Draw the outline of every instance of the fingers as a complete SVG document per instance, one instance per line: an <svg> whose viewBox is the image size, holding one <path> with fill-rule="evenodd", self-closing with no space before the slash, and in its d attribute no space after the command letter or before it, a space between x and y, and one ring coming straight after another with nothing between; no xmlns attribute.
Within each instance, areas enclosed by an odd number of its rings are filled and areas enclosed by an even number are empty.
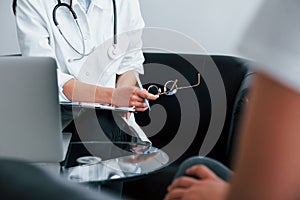
<svg viewBox="0 0 300 200"><path fill-rule="evenodd" d="M136 111L144 111L148 109L146 102L145 104L145 99L154 100L156 100L159 96L148 93L148 91L139 89L140 88L136 88L134 91L132 96L131 96L129 105L132 106L134 106Z"/></svg>
<svg viewBox="0 0 300 200"><path fill-rule="evenodd" d="M129 106L131 107L135 107L135 110L138 111L145 111L147 108L147 106L143 98L138 97L140 96L132 95L129 101Z"/></svg>
<svg viewBox="0 0 300 200"><path fill-rule="evenodd" d="M134 94L130 97L129 103L130 101L129 105L132 106L140 107L144 107L144 105L141 105L144 103L144 99Z"/></svg>
<svg viewBox="0 0 300 200"><path fill-rule="evenodd" d="M185 171L188 175L192 175L201 178L198 179L186 176L181 176L183 177L178 178L168 187L168 191L165 200L174 200L185 199L196 200L201 199L205 200L212 199L224 199L228 190L228 187L225 182L216 176L210 169L205 166L201 165L197 165Z"/></svg>
<svg viewBox="0 0 300 200"><path fill-rule="evenodd" d="M198 180L197 179L185 176L183 176L178 178L168 187L167 191L168 189L169 192L175 189L176 188L188 188L197 183L198 182L200 181Z"/></svg>
<svg viewBox="0 0 300 200"><path fill-rule="evenodd" d="M196 165L190 168L186 171L186 174L198 177L202 179L213 178L217 178L216 174L208 168L206 166L202 165Z"/></svg>
<svg viewBox="0 0 300 200"><path fill-rule="evenodd" d="M203 165L197 165L188 169L186 172L188 175L192 175L200 178L201 180L211 178L217 178L217 177L210 169ZM169 192L175 189L176 188L188 188L196 184L200 184L198 183L202 182L194 178L186 176L182 176L182 177L176 179L168 188L168 190Z"/></svg>
<svg viewBox="0 0 300 200"><path fill-rule="evenodd" d="M189 191L189 188L194 187L192 186L201 184L201 181L198 180L190 177L186 177L184 176L175 180L168 188L168 192L165 198L166 200L177 199L182 199L185 195L186 192Z"/></svg>
<svg viewBox="0 0 300 200"><path fill-rule="evenodd" d="M158 95L154 95L150 93L146 90L144 89L145 90L138 89L136 92L136 93L139 97L148 99L149 100L155 100L159 97Z"/></svg>
<svg viewBox="0 0 300 200"><path fill-rule="evenodd" d="M165 196L164 200L177 200L182 199L182 196L183 198L185 191L186 193L186 190L178 188L176 189L175 189L170 192Z"/></svg>
<svg viewBox="0 0 300 200"><path fill-rule="evenodd" d="M112 105L119 106L123 106L127 107L127 106L131 107L135 107L135 110L138 111L144 111L148 109L147 106L146 102L145 104L145 99L154 100L158 98L158 95L154 95L149 93L145 90L142 90L136 87L132 86L130 87L122 87L114 89L112 96Z"/></svg>

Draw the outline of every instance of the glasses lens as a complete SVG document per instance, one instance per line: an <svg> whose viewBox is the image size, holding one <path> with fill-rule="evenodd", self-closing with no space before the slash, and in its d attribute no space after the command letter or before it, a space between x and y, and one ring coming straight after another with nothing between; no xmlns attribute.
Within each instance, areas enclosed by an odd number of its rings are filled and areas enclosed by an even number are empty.
<svg viewBox="0 0 300 200"><path fill-rule="evenodd" d="M156 85L150 85L147 90L148 92L154 95L157 95L161 93L160 87L159 89Z"/></svg>
<svg viewBox="0 0 300 200"><path fill-rule="evenodd" d="M164 86L164 93L167 95L172 95L176 93L177 92L177 88L178 88L176 83L174 82L176 81L168 81Z"/></svg>

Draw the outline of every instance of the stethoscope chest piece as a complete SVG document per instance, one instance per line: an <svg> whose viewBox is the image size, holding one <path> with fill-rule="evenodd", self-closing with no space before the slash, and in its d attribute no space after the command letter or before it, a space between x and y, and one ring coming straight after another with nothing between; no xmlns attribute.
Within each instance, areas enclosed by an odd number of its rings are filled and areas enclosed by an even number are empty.
<svg viewBox="0 0 300 200"><path fill-rule="evenodd" d="M109 58L113 59L113 60L118 58L119 56L120 58L121 53L122 53L120 48L116 45L117 46L111 46L108 50L108 54Z"/></svg>

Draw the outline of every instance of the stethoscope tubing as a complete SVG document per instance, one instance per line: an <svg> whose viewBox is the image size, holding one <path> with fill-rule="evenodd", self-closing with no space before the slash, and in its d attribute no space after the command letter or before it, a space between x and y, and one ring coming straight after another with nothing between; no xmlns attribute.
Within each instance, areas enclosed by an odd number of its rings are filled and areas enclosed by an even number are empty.
<svg viewBox="0 0 300 200"><path fill-rule="evenodd" d="M113 26L113 46L115 47L117 44L117 23L118 25L117 20L117 11L116 4L115 0L112 0L113 6L113 15L114 13L113 21L114 19Z"/></svg>
<svg viewBox="0 0 300 200"><path fill-rule="evenodd" d="M90 55L94 50L94 47L90 52L86 53L84 38L82 30L78 22L78 18L76 13L72 7L68 4L60 2L62 1L60 0L57 1L59 2L55 6L53 10L52 15L53 21L58 30L64 39L67 43L75 52L81 56L81 57L73 59L70 59L70 61L73 61L80 60L86 56ZM65 36L61 30L60 27L59 23L58 23L56 15L57 11L60 7L65 7L69 10L72 15L78 29L80 33L80 36L82 40L82 45L83 47L82 52L78 51L69 41ZM116 48L117 44L117 11L116 4L115 0L112 0L113 6L113 47Z"/></svg>

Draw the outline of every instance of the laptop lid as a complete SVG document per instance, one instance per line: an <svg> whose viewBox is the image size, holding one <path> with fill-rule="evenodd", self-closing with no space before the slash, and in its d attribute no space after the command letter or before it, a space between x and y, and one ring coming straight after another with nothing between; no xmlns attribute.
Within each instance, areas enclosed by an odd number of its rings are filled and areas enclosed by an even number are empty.
<svg viewBox="0 0 300 200"><path fill-rule="evenodd" d="M64 160L63 143L63 139L61 131L60 109L59 104L58 95L56 63L54 59L43 57L0 57L0 148L0 157L6 157L25 160L32 162L58 162Z"/></svg>

